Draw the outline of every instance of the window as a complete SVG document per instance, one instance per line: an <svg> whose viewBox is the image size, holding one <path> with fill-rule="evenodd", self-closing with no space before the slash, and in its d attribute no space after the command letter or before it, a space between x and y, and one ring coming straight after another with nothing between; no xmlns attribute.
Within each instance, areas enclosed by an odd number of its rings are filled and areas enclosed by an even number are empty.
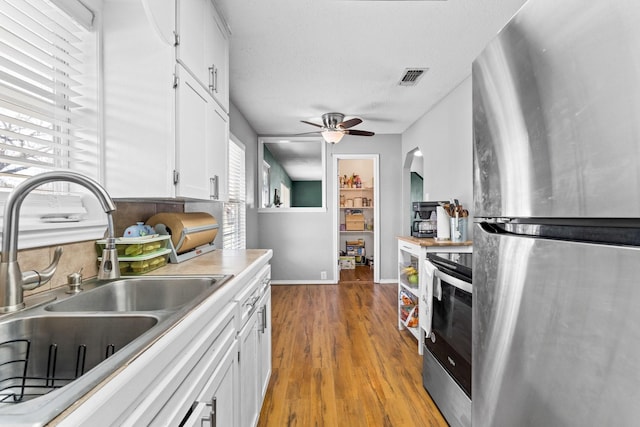
<svg viewBox="0 0 640 427"><path fill-rule="evenodd" d="M245 176L246 172L245 161L245 146L230 139L229 144L228 183L229 201L225 203L223 215L223 249L246 249L246 193Z"/></svg>
<svg viewBox="0 0 640 427"><path fill-rule="evenodd" d="M95 33L90 32L47 0L0 0L0 24L2 28L0 47L0 156L0 188L12 188L25 178L48 170L74 169L97 179L98 173L98 154L97 135Z"/></svg>
<svg viewBox="0 0 640 427"><path fill-rule="evenodd" d="M0 201L4 200L11 189L28 177L50 170L74 170L96 179L100 178L100 163L98 95L98 34L91 29L94 14L77 0L0 0ZM49 218L53 215L66 222L83 220L87 211L91 211L80 195L69 195L71 189L68 183L53 183L39 188L39 192L46 195L29 196L35 200L40 199L38 213L30 212L30 203L25 203L23 211L28 223L42 223L36 228L49 229L38 218ZM56 212L47 212L47 206L55 206ZM106 225L105 217L98 221Z"/></svg>

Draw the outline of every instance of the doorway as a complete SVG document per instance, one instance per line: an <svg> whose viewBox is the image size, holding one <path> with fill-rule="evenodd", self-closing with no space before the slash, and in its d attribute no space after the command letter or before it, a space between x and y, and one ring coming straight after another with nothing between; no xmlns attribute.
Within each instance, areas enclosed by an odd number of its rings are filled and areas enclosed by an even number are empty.
<svg viewBox="0 0 640 427"><path fill-rule="evenodd" d="M379 187L378 183L379 169L379 154L364 155L334 154L333 159L334 181L333 185L335 206L334 213L335 232L334 237L334 252L337 256L336 268L334 275L340 283L353 282L380 282L379 268L376 258L380 252L379 233L380 214L379 205Z"/></svg>
<svg viewBox="0 0 640 427"><path fill-rule="evenodd" d="M422 153L418 147L416 147L407 153L404 163L403 168L402 203L402 225L403 235L411 235L411 228L413 219L413 212L411 208L413 202L420 201L429 200L429 196L425 193L423 177L424 175L424 166Z"/></svg>

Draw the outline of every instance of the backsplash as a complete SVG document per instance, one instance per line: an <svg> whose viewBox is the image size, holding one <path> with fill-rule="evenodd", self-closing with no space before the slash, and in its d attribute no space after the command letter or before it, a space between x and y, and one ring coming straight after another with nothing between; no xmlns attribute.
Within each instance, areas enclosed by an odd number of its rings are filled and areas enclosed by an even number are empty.
<svg viewBox="0 0 640 427"><path fill-rule="evenodd" d="M18 252L18 261L22 271L35 270L41 270L47 267L53 258L54 249L58 246L63 246L63 253L55 273L51 281L44 285L31 291L25 291L25 296L36 294L67 285L67 275L82 269L83 280L94 278L97 274L97 254L94 240L81 242L76 242L68 244L22 250ZM148 202L116 201L116 211L114 215L114 223L116 236L121 236L127 227L139 221L145 221L154 214L161 212L185 212L185 204L179 201L161 202Z"/></svg>

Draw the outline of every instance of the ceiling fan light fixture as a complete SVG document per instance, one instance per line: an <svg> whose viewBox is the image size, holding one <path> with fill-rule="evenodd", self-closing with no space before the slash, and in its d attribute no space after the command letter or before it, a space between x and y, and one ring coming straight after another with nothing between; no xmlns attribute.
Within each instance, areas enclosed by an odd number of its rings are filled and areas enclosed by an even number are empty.
<svg viewBox="0 0 640 427"><path fill-rule="evenodd" d="M327 143L335 144L339 142L343 138L344 134L344 132L339 130L325 130L321 132L322 136Z"/></svg>

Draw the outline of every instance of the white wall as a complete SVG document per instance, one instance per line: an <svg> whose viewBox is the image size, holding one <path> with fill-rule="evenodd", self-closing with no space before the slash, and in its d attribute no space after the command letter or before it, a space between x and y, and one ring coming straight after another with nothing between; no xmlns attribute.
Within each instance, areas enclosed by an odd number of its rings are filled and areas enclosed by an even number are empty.
<svg viewBox="0 0 640 427"><path fill-rule="evenodd" d="M380 254L375 254L376 261L379 265L381 281L395 281L397 276L397 242L395 238L400 232L400 194L397 190L401 185L401 135L377 135L369 138L346 136L339 144L327 146L327 212L315 213L271 212L258 214L258 247L273 248L273 257L271 261L273 280L298 281L303 282L316 281L320 282L320 271L327 271L327 280L337 282L338 278L332 276L338 254L333 252L333 238L338 233L333 223L333 211L337 209L334 190L331 186L336 185L337 171L333 171L332 154L380 154L380 184Z"/></svg>
<svg viewBox="0 0 640 427"><path fill-rule="evenodd" d="M455 197L468 209L472 208L473 196L472 163L473 159L472 144L472 91L471 76L469 76L429 111L402 134L402 161L410 150L418 146L423 154L424 193L428 195L429 200L448 200ZM403 198L404 218L409 218L410 211L407 182L403 182ZM405 224L403 230L409 230L409 225Z"/></svg>

